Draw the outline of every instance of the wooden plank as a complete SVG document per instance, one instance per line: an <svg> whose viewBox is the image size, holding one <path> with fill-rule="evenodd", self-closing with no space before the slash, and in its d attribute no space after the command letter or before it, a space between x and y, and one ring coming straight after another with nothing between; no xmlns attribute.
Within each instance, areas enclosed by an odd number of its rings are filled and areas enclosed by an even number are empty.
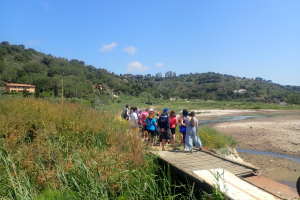
<svg viewBox="0 0 300 200"><path fill-rule="evenodd" d="M211 157L210 158L206 158L198 159L194 158L196 159L192 158L194 159L188 158L189 159L181 158L176 158L176 159L168 158L165 160L169 160L173 162L179 162L194 161L200 161L198 162L205 161L210 161L217 160L225 162L227 162L220 159Z"/></svg>
<svg viewBox="0 0 300 200"><path fill-rule="evenodd" d="M228 163L220 161L214 161L210 162L190 162L182 163L174 162L170 162L178 165L187 165L185 166L190 165L208 165L206 164L211 165L219 165L230 166L230 165L234 166L238 166L239 165L235 165L231 163ZM242 167L244 166L239 166Z"/></svg>
<svg viewBox="0 0 300 200"><path fill-rule="evenodd" d="M214 185L217 180L218 184L219 188L222 192L226 192L229 196L232 199L259 200L263 200L267 199L271 200L280 199L275 196L256 187L239 178L235 176L231 173L227 171L226 170L224 176L219 179L215 179L214 175L212 174L206 170L200 170L198 171L194 171L195 174L200 177L204 179L208 183L212 185ZM219 169L215 169L220 171L218 173L222 173L223 170Z"/></svg>
<svg viewBox="0 0 300 200"><path fill-rule="evenodd" d="M229 165L224 165L221 163L217 164L213 164L207 163L205 164L200 165L196 164L182 165L175 164L175 166L178 166L184 168L192 168L190 167L195 168L195 167L202 168L207 168L207 169L219 167L219 168L238 169L248 169L250 168L246 168L241 166L232 165L228 164ZM249 169L252 171L253 171L253 169Z"/></svg>
<svg viewBox="0 0 300 200"><path fill-rule="evenodd" d="M210 169L214 169L214 167L212 166L201 166L203 167L199 166L197 166L191 167L193 166L190 166L183 168L187 170L194 169L205 169L209 170ZM229 170L232 171L230 170L241 171L252 171L250 172L254 171L252 169L242 168L231 167L230 169L230 167L226 168L220 167L220 168L225 170Z"/></svg>
<svg viewBox="0 0 300 200"><path fill-rule="evenodd" d="M220 167L220 169L222 169L232 171L248 171L253 172L253 171L252 169L242 168L235 167L227 168ZM190 166L185 168L186 170L197 169L205 169L209 170L210 169L214 169L214 167L212 166L202 166L204 167L199 166L191 167Z"/></svg>

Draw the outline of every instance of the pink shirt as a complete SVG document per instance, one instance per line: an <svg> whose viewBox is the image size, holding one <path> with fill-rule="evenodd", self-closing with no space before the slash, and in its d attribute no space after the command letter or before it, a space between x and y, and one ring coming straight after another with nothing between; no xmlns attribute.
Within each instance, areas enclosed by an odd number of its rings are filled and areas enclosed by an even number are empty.
<svg viewBox="0 0 300 200"><path fill-rule="evenodd" d="M143 112L141 115L142 120L142 124L144 125L148 124L145 122L146 118L149 114L148 112L147 112Z"/></svg>

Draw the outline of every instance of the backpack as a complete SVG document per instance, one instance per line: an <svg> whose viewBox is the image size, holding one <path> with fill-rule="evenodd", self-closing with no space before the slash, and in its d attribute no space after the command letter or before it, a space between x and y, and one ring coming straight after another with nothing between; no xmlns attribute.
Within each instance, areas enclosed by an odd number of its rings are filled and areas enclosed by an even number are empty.
<svg viewBox="0 0 300 200"><path fill-rule="evenodd" d="M126 109L122 112L121 117L122 118L126 119L127 117L127 109Z"/></svg>
<svg viewBox="0 0 300 200"><path fill-rule="evenodd" d="M194 117L192 117L190 122L190 126L193 127L195 126L195 122Z"/></svg>

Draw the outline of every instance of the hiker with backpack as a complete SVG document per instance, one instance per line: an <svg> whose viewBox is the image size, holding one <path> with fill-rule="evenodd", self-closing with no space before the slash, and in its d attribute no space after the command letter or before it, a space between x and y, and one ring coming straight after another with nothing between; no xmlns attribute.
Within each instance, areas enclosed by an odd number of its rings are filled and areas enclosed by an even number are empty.
<svg viewBox="0 0 300 200"><path fill-rule="evenodd" d="M132 122L133 126L133 127L138 128L139 127L138 124L138 118L136 113L137 111L137 107L132 107L133 112L130 114L130 121Z"/></svg>
<svg viewBox="0 0 300 200"><path fill-rule="evenodd" d="M175 146L174 141L172 137L172 134L170 128L170 117L168 115L168 108L164 108L163 112L159 118L157 123L159 128L160 128L161 135L162 139L162 151L165 151L164 147L165 143L165 141L169 139L171 143L174 148L174 151L178 149Z"/></svg>
<svg viewBox="0 0 300 200"><path fill-rule="evenodd" d="M200 151L204 148L202 148L202 144L200 139L198 135L198 130L199 128L197 118L194 116L196 115L194 111L193 111L189 114L191 115L187 117L186 122L186 133L185 140L186 148L183 150L187 151L192 150L193 146L193 139L194 141L194 142L199 151Z"/></svg>
<svg viewBox="0 0 300 200"><path fill-rule="evenodd" d="M130 112L129 107L130 109L130 105L127 104L126 107L126 109L122 112L121 117L126 120L128 121L129 120Z"/></svg>
<svg viewBox="0 0 300 200"><path fill-rule="evenodd" d="M172 110L170 113L170 127L172 135L174 141L175 143L175 136L176 128L178 123L175 111Z"/></svg>
<svg viewBox="0 0 300 200"><path fill-rule="evenodd" d="M146 119L149 114L149 110L151 109L147 108L145 112L142 112L140 118L140 122L142 125L142 137L146 139L147 137L147 126Z"/></svg>
<svg viewBox="0 0 300 200"><path fill-rule="evenodd" d="M153 146L154 141L156 134L156 127L157 125L155 117L154 111L155 110L151 109L149 110L149 114L146 119L147 127L147 131L149 135L149 139L148 141L151 145L152 148Z"/></svg>

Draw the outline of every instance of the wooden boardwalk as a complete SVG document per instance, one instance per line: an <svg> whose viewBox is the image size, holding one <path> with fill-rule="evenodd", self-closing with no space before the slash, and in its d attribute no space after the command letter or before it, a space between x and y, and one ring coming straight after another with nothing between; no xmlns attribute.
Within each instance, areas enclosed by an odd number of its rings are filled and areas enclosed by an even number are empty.
<svg viewBox="0 0 300 200"><path fill-rule="evenodd" d="M187 180L191 183L194 183L204 191L211 191L213 186L211 182L200 177L196 172L206 171L208 170L212 172L216 169L222 170L223 169L236 176L239 177L247 176L253 174L253 172L256 172L260 169L253 166L238 162L233 161L214 154L208 151L195 152L171 151L149 151L158 156L160 161L164 164L168 164L172 172L178 177L183 180ZM256 190L270 196L272 197L266 199L282 199L277 197L278 196L267 191L265 189L252 184L255 189ZM241 190L243 193L249 194L237 185L233 185L237 188L239 194ZM228 199L241 199L239 198L233 198L226 195ZM257 197L252 198L250 193L250 199L262 199Z"/></svg>
<svg viewBox="0 0 300 200"><path fill-rule="evenodd" d="M178 170L191 175L191 176L195 176L194 175L193 171L198 170L206 170L211 169L222 168L232 173L237 176L241 176L250 174L253 172L255 172L260 169L252 166L233 161L216 155L207 151L196 152L190 153L191 152L174 151L176 152L168 151L152 151L152 153L158 155L161 160L168 163L173 167L177 168Z"/></svg>

